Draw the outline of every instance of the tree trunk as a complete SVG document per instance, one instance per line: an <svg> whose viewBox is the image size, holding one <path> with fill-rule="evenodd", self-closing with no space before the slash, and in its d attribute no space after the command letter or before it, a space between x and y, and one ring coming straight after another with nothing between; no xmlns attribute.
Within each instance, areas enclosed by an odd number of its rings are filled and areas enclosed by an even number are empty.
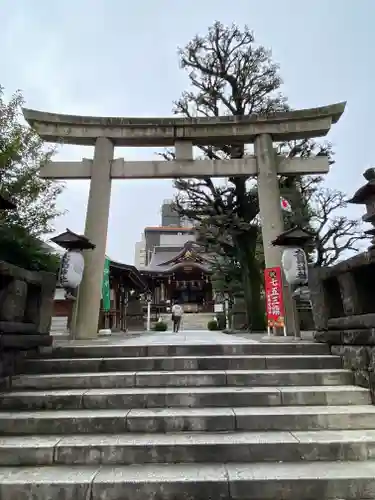
<svg viewBox="0 0 375 500"><path fill-rule="evenodd" d="M249 330L259 330L263 331L265 327L264 308L263 302L261 296L261 282L260 267L256 259L256 247L257 235L250 231L237 237L238 258L242 271L242 280L248 327Z"/></svg>
<svg viewBox="0 0 375 500"><path fill-rule="evenodd" d="M265 307L264 300L261 295L262 289L262 277L260 267L255 257L249 263L251 279L252 299L252 331L265 331Z"/></svg>

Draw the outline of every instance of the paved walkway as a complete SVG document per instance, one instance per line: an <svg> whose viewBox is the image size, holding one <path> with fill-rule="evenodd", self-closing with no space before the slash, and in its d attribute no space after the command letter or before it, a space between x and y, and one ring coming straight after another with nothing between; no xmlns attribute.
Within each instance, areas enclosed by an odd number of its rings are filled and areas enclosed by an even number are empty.
<svg viewBox="0 0 375 500"><path fill-rule="evenodd" d="M79 340L63 340L55 339L55 345L82 345L95 343L95 345L106 345L110 344L115 345L157 345L208 344L234 344L257 343L259 339L250 339L235 335L228 335L221 332L213 331L191 331L185 330L178 333L168 332L147 332L136 335L130 335L126 333L117 333L106 337L102 336L97 339Z"/></svg>

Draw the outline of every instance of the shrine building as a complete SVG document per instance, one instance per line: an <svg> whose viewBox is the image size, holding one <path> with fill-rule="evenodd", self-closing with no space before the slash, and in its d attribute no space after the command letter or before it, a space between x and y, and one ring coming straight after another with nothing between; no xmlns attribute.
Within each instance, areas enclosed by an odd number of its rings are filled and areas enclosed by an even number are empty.
<svg viewBox="0 0 375 500"><path fill-rule="evenodd" d="M151 307L156 314L162 314L169 311L172 304L176 301L183 306L185 313L213 312L214 308L213 293L211 281L210 257L196 242L196 230L191 222L182 220L174 209L171 201L165 201L162 206L161 226L145 227L142 241L136 245L136 251L142 255L144 266L139 269L143 280L146 284L151 294ZM136 254L136 261L141 262L140 258Z"/></svg>

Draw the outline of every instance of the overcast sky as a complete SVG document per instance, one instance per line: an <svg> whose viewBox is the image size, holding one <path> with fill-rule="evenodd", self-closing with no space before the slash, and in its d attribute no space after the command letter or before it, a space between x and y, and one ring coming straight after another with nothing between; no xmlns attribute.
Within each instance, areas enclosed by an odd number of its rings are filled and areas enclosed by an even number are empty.
<svg viewBox="0 0 375 500"><path fill-rule="evenodd" d="M272 50L274 60L280 64L285 84L284 91L293 107L312 107L348 100L347 109L339 124L334 127L329 137L336 151L336 164L326 179L328 186L338 188L350 194L362 184L362 171L375 164L373 149L375 105L373 99L375 76L375 0L262 0L136 0L66 0L62 2L47 0L0 0L1 23L0 42L2 58L0 82L9 94L18 89L22 90L28 107L47 111L74 114L125 116L169 116L173 102L187 86L186 74L178 67L177 47L185 45L196 33L204 33L213 21L246 23L254 30L257 41ZM172 181L124 181L113 182L107 252L113 259L132 264L134 259L134 246L146 225L158 225L160 221L160 205L164 199L173 197ZM69 212L56 222L56 231L62 231L67 227L78 232L83 232L88 192L88 181L68 182L58 204ZM116 156L128 159L152 159L156 153L153 149L116 149ZM92 148L64 147L58 154L59 159L79 160L83 157L92 157ZM353 210L356 215L361 216L364 210Z"/></svg>

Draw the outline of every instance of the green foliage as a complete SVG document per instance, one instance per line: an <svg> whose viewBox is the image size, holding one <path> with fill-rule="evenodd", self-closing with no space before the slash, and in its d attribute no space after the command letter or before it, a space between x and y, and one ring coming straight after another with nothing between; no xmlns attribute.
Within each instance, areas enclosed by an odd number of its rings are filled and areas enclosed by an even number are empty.
<svg viewBox="0 0 375 500"><path fill-rule="evenodd" d="M4 96L4 89L0 86L0 193L6 198L10 198L16 205L18 209L11 211L4 210L0 211L0 228L2 243L0 250L0 258L27 269L46 269L51 270L56 267L56 257L50 255L40 246L39 237L53 230L52 225L54 218L61 214L56 205L56 199L62 188L62 184L43 179L38 174L40 166L51 158L53 151L45 148L43 142L35 132L22 122L22 112L23 98L20 92L15 93L7 103Z"/></svg>
<svg viewBox="0 0 375 500"><path fill-rule="evenodd" d="M29 234L25 229L20 226L14 226L10 227L0 225L0 259L28 270L37 271L42 271L57 272L60 264L60 259L57 255L49 254L42 246L40 241Z"/></svg>
<svg viewBox="0 0 375 500"><path fill-rule="evenodd" d="M167 331L168 326L166 322L162 321L157 321L159 322L156 322L153 328L154 331L162 332Z"/></svg>
<svg viewBox="0 0 375 500"><path fill-rule="evenodd" d="M208 321L207 326L208 330L212 331L216 331L219 330L219 326L218 322L215 319L211 319L213 320Z"/></svg>

